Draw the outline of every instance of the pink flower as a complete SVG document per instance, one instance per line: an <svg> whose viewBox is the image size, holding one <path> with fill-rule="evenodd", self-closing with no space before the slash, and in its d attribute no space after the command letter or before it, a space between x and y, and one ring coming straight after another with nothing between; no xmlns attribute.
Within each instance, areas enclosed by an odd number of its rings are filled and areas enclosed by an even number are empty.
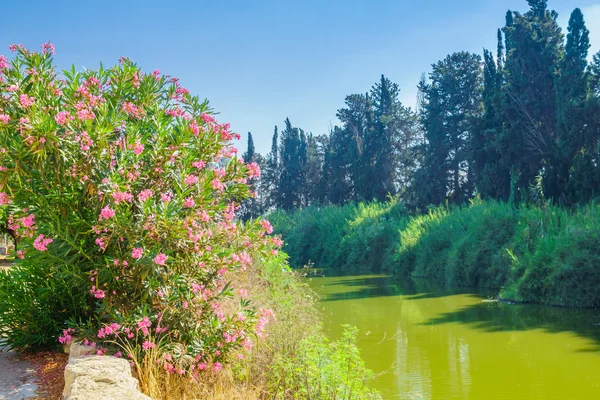
<svg viewBox="0 0 600 400"><path fill-rule="evenodd" d="M248 294L247 290L242 288L241 287L238 291L241 298L246 298Z"/></svg>
<svg viewBox="0 0 600 400"><path fill-rule="evenodd" d="M156 347L155 343L154 343L150 341L145 341L142 346L143 350L146 351L150 349L152 349Z"/></svg>
<svg viewBox="0 0 600 400"><path fill-rule="evenodd" d="M248 177L251 178L256 178L260 177L261 173L260 167L257 163L253 162L247 165L248 171Z"/></svg>
<svg viewBox="0 0 600 400"><path fill-rule="evenodd" d="M186 198L183 204L183 206L187 208L191 208L194 207L195 203L194 199L191 197L187 197L189 198Z"/></svg>
<svg viewBox="0 0 600 400"><path fill-rule="evenodd" d="M15 84L11 85L6 89L6 90L10 92L14 92L18 90L18 89L17 85L13 85Z"/></svg>
<svg viewBox="0 0 600 400"><path fill-rule="evenodd" d="M8 194L4 192L0 192L0 205L6 205L12 203L12 201L8 195Z"/></svg>
<svg viewBox="0 0 600 400"><path fill-rule="evenodd" d="M161 195L161 201L165 202L170 202L173 196L171 193L164 193L162 194Z"/></svg>
<svg viewBox="0 0 600 400"><path fill-rule="evenodd" d="M0 55L0 69L3 69L8 67L8 61L6 57L2 55Z"/></svg>
<svg viewBox="0 0 600 400"><path fill-rule="evenodd" d="M115 216L115 212L116 211L112 210L108 205L101 210L101 214L100 215L99 220L108 219L109 219Z"/></svg>
<svg viewBox="0 0 600 400"><path fill-rule="evenodd" d="M142 257L143 253L143 248L133 248L132 251L132 258L136 259L140 259Z"/></svg>
<svg viewBox="0 0 600 400"><path fill-rule="evenodd" d="M194 119L189 125L189 127L192 131L195 136L199 135L199 127L196 121Z"/></svg>
<svg viewBox="0 0 600 400"><path fill-rule="evenodd" d="M60 125L64 125L68 122L70 118L70 114L69 113L65 111L60 111L55 117L55 121Z"/></svg>
<svg viewBox="0 0 600 400"><path fill-rule="evenodd" d="M94 296L96 298L100 299L105 297L105 292L102 290L96 288L96 286L92 286L91 290L90 288L90 294L91 292Z"/></svg>
<svg viewBox="0 0 600 400"><path fill-rule="evenodd" d="M54 45L49 42L48 42L41 45L42 51L44 53L48 53L48 52L53 55L55 54L55 50Z"/></svg>
<svg viewBox="0 0 600 400"><path fill-rule="evenodd" d="M134 117L135 118L139 118L143 113L143 111L140 106L139 108L134 104L131 102L126 102L121 106L122 110L130 116Z"/></svg>
<svg viewBox="0 0 600 400"><path fill-rule="evenodd" d="M141 202L145 202L148 199L153 195L152 191L148 189L145 189L141 191L138 196L138 200Z"/></svg>
<svg viewBox="0 0 600 400"><path fill-rule="evenodd" d="M116 192L112 193L113 200L114 199L116 204L118 204L122 202L131 202L133 198L133 194L126 192Z"/></svg>
<svg viewBox="0 0 600 400"><path fill-rule="evenodd" d="M72 334L75 332L74 329L68 328L70 329L63 330L61 335L60 335L58 339L59 343L64 344L70 344L72 339Z"/></svg>
<svg viewBox="0 0 600 400"><path fill-rule="evenodd" d="M140 155L144 150L144 145L143 145L138 141L137 141L134 147L134 154L136 155Z"/></svg>
<svg viewBox="0 0 600 400"><path fill-rule="evenodd" d="M53 240L49 238L45 238L44 234L40 234L35 240L33 244L34 248L35 248L40 251L46 251L49 244L53 242Z"/></svg>
<svg viewBox="0 0 600 400"><path fill-rule="evenodd" d="M169 257L162 253L159 253L159 254L155 256L153 260L157 265L164 266L168 258Z"/></svg>
<svg viewBox="0 0 600 400"><path fill-rule="evenodd" d="M35 223L34 218L36 217L32 214L30 214L30 215L21 219L21 222L24 227L29 228L33 227Z"/></svg>
<svg viewBox="0 0 600 400"><path fill-rule="evenodd" d="M206 165L207 164L203 161L202 160L198 161L192 162L192 166L198 169L201 169L205 167Z"/></svg>
<svg viewBox="0 0 600 400"><path fill-rule="evenodd" d="M21 104L24 108L27 108L34 104L35 100L35 98L34 97L30 97L25 94L21 94L19 99Z"/></svg>
<svg viewBox="0 0 600 400"><path fill-rule="evenodd" d="M251 264L252 260L252 258L245 252L243 252L239 254L240 261L242 266L242 270L245 270L247 266Z"/></svg>
<svg viewBox="0 0 600 400"><path fill-rule="evenodd" d="M211 181L211 185L213 189L218 191L220 192L224 190L225 186L219 179L216 178Z"/></svg>
<svg viewBox="0 0 600 400"><path fill-rule="evenodd" d="M0 122L7 123L8 123L10 119L9 115L5 114L0 114Z"/></svg>
<svg viewBox="0 0 600 400"><path fill-rule="evenodd" d="M91 111L87 109L83 108L85 109L78 110L76 113L77 115L77 119L81 121L92 120L95 118L95 114Z"/></svg>
<svg viewBox="0 0 600 400"><path fill-rule="evenodd" d="M222 369L223 368L221 363L219 362L215 362L213 365L213 371L216 373L220 372Z"/></svg>
<svg viewBox="0 0 600 400"><path fill-rule="evenodd" d="M263 228L266 232L267 234L271 234L273 232L273 228L269 221L267 220L261 220L260 223Z"/></svg>
<svg viewBox="0 0 600 400"><path fill-rule="evenodd" d="M105 238L98 237L100 238L96 238L95 243L103 250L105 250L107 245L104 239Z"/></svg>
<svg viewBox="0 0 600 400"><path fill-rule="evenodd" d="M199 180L198 176L194 175L195 174L190 174L185 177L184 182L185 183L190 186L196 184Z"/></svg>

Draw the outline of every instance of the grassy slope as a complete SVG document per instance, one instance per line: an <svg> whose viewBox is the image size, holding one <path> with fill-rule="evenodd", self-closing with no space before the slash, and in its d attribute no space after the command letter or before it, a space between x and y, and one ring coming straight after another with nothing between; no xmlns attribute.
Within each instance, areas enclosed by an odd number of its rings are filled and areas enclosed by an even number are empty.
<svg viewBox="0 0 600 400"><path fill-rule="evenodd" d="M293 265L302 266L310 260L320 267L348 270L363 269L403 276L413 275L427 278L451 287L484 287L498 289L500 297L518 301L570 306L600 307L600 206L588 205L571 212L557 207L537 208L525 206L517 208L498 202L476 202L468 206L450 209L442 208L433 209L426 215L408 217L400 205L392 203L347 205L342 207L309 208L290 214L277 212L269 216L277 231L282 234Z"/></svg>

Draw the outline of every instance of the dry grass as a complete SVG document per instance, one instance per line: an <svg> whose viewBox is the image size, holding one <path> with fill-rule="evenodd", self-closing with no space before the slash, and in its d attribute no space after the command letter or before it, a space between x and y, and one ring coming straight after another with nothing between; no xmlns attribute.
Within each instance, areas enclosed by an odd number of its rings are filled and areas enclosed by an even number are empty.
<svg viewBox="0 0 600 400"><path fill-rule="evenodd" d="M283 261L269 265L256 265L242 274L232 274L230 278L234 287L247 289L255 308L269 308L275 311L276 319L270 323L267 330L268 336L261 339L256 343L249 357L233 368L226 368L218 374L203 374L197 382L187 377L166 374L161 365L156 362L159 356L158 352L146 352L143 360L136 360L134 369L143 392L157 400L177 399L212 400L256 400L270 398L268 394L268 380L270 367L277 355L290 355L295 353L298 343L307 336L317 331L320 327L319 316L316 306L317 296L301 282L298 274L283 267ZM228 304L223 304L223 309L236 307L240 299L235 299Z"/></svg>

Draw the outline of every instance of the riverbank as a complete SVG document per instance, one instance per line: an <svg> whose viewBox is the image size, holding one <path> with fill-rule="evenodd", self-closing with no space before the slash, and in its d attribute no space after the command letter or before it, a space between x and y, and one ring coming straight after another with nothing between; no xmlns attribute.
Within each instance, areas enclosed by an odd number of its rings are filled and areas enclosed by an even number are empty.
<svg viewBox="0 0 600 400"><path fill-rule="evenodd" d="M494 289L500 298L518 302L579 307L600 307L600 252L600 205L583 206L571 211L552 206L543 207L523 206L515 207L505 203L476 201L468 206L451 208L441 207L430 210L427 214L411 216L397 203L350 204L345 206L311 207L293 213L275 212L270 217L277 233L282 234L292 266L301 266L311 262L320 267L334 269L345 274L352 271L386 273L397 277L420 276L450 288L473 287Z"/></svg>

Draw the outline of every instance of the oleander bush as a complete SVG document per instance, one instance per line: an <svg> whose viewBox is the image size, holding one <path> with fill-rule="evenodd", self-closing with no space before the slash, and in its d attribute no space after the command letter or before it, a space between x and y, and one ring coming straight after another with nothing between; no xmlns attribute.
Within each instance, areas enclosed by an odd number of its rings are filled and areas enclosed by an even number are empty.
<svg viewBox="0 0 600 400"><path fill-rule="evenodd" d="M234 358L244 357L273 315L271 310L255 308L249 301L244 287L231 285L227 275L243 271L253 262L266 262L275 255L279 240L268 235L272 231L269 222L257 220L247 224L238 223L235 216L239 203L251 195L245 180L261 173L255 164L244 164L230 143L238 136L212 116L207 102L194 97L173 78L155 72L147 74L125 57L115 67L78 72L73 69L59 74L53 64L53 46L45 43L41 52L32 52L21 46L10 46L15 53L11 60L0 57L0 203L5 209L4 229L17 236L18 258L13 271L1 281L2 325L8 345L20 349L41 347L78 338L95 346L99 354L128 352L134 359L153 348L161 348L161 363L167 372L193 376L219 371Z"/></svg>

